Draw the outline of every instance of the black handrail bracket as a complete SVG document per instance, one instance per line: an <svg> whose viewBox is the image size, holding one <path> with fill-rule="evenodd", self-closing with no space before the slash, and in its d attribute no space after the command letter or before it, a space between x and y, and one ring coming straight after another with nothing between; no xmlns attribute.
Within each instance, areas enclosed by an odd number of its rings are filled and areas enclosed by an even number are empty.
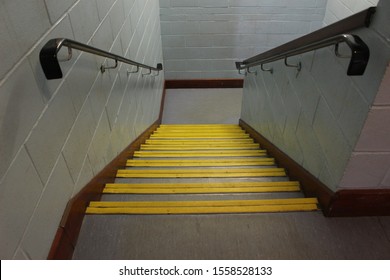
<svg viewBox="0 0 390 280"><path fill-rule="evenodd" d="M57 39L51 39L44 45L40 52L39 57L42 68L45 75L48 80L55 79L61 79L63 76L61 68L58 59L57 55L59 50L58 48Z"/></svg>
<svg viewBox="0 0 390 280"><path fill-rule="evenodd" d="M42 48L40 52L39 57L42 68L45 75L48 80L63 78L63 74L59 62L58 57L58 53L63 46L68 47L69 60L71 56L71 50L75 49L100 56L107 58L113 59L115 62L115 67L108 67L102 66L102 74L105 69L110 69L114 68L118 65L118 61L121 62L132 65L137 66L137 68L144 68L150 71L157 71L158 73L164 69L161 63L158 63L156 67L154 67L139 63L94 47L74 41L69 39L63 38L56 38L48 41Z"/></svg>

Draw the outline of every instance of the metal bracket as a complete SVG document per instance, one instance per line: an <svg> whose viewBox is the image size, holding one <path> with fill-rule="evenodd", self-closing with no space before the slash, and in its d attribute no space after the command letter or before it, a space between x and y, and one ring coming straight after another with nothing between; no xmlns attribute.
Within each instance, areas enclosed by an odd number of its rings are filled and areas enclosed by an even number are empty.
<svg viewBox="0 0 390 280"><path fill-rule="evenodd" d="M351 55L344 55L339 52L339 44L337 44L339 43L335 44L335 55L340 58L350 58L353 56Z"/></svg>
<svg viewBox="0 0 390 280"><path fill-rule="evenodd" d="M103 73L104 73L106 69L113 69L117 68L118 64L118 60L115 60L115 65L113 66L104 66L104 64L102 64L100 68L102 74Z"/></svg>
<svg viewBox="0 0 390 280"><path fill-rule="evenodd" d="M247 76L247 69L238 69L239 76L240 75ZM240 72L243 70L244 70L244 73Z"/></svg>
<svg viewBox="0 0 390 280"><path fill-rule="evenodd" d="M146 73L141 73L142 77L149 75L153 74L152 73L152 70L149 68L148 70L150 71Z"/></svg>
<svg viewBox="0 0 390 280"><path fill-rule="evenodd" d="M261 64L261 70L267 72L271 72L269 73L273 74L273 68L272 67L268 69L265 69L263 66L263 64Z"/></svg>
<svg viewBox="0 0 390 280"><path fill-rule="evenodd" d="M127 68L127 76L131 75L129 74L138 73L139 71L139 66L136 66L136 70L134 71L129 71Z"/></svg>
<svg viewBox="0 0 390 280"><path fill-rule="evenodd" d="M152 73L152 77L160 76L159 75L160 71L158 71L156 72L158 73L153 75Z"/></svg>
<svg viewBox="0 0 390 280"><path fill-rule="evenodd" d="M71 60L72 56L72 50L69 46L68 49L68 57L63 59L60 59L57 61L62 62L63 62Z"/></svg>
<svg viewBox="0 0 390 280"><path fill-rule="evenodd" d="M288 63L287 60L289 58L285 57L284 62L285 66L290 67L297 68L297 71L300 72L302 68L302 65L300 61L298 64L294 65Z"/></svg>
<svg viewBox="0 0 390 280"><path fill-rule="evenodd" d="M251 73L249 66L247 69L247 73L251 74L255 74L253 75L257 76L257 70L256 70L252 72Z"/></svg>

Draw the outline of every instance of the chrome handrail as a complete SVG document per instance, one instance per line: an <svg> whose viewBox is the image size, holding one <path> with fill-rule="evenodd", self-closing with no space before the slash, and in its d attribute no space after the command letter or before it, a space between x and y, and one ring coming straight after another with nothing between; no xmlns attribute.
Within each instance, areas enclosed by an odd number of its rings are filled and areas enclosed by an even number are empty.
<svg viewBox="0 0 390 280"><path fill-rule="evenodd" d="M281 59L285 59L285 65L288 57L297 55L329 46L336 45L335 52L337 56L341 57L338 51L339 44L346 43L352 51L351 57L347 73L349 75L363 75L368 63L370 53L368 47L359 36L345 33L357 28L365 26L368 27L371 21L371 17L375 12L375 7L370 8L350 17L311 33L258 55L252 57L241 62L236 62L236 67L238 71L245 70L245 74L249 73L249 68L260 65L262 69L264 64L276 61ZM299 63L297 69L300 71Z"/></svg>
<svg viewBox="0 0 390 280"><path fill-rule="evenodd" d="M123 57L76 41L70 39L62 38L56 38L48 41L42 48L39 56L41 65L47 79L49 80L62 78L63 76L57 55L60 50L63 46L68 47L68 56L67 60L70 60L72 56L72 49L76 49L82 51L104 57L112 59L115 61L115 65L113 67L109 67L102 65L100 69L103 74L106 69L110 69L118 67L118 61L121 62L132 65L137 67L137 69L142 68L148 69L150 71L156 71L159 73L163 68L162 64L158 63L156 67L150 66L133 61Z"/></svg>

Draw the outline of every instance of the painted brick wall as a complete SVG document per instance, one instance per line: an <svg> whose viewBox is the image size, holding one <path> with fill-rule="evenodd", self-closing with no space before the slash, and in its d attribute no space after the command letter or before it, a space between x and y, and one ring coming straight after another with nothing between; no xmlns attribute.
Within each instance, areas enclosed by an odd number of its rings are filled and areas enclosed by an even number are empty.
<svg viewBox="0 0 390 280"><path fill-rule="evenodd" d="M245 79L242 113L241 118L262 134L334 191L340 188L372 188L389 186L390 140L390 131L385 120L390 118L388 94L389 76L384 76L390 57L390 36L388 28L389 24L390 5L389 1L380 1L371 28L358 30L354 33L360 36L370 47L370 61L364 76L348 77L346 73L348 59L341 59L336 57L332 48L326 48L297 57L290 58L290 63L302 60L303 70L297 75L295 68L286 68L281 61L266 65L274 67L274 75L258 70L258 76L250 75ZM377 97L379 87L380 93ZM360 181L358 185L353 184Z"/></svg>
<svg viewBox="0 0 390 280"><path fill-rule="evenodd" d="M326 11L324 19L324 25L328 25L344 18L361 11L369 7L378 5L379 0L328 0L327 2Z"/></svg>
<svg viewBox="0 0 390 280"><path fill-rule="evenodd" d="M240 77L235 69L235 61L242 60L286 42L316 29L322 25L327 0L294 0L290 1L278 0L160 0L162 35L164 53L165 77L169 79L226 78L236 78Z"/></svg>
<svg viewBox="0 0 390 280"><path fill-rule="evenodd" d="M126 75L128 66L120 64L118 68L102 74L98 69L102 63L112 65L113 61L106 61L102 58L74 51L72 61L61 63L64 79L49 81L45 79L38 58L40 49L50 38L63 37L77 40L150 65L162 62L162 53L159 11L159 2L155 0L65 0L58 1L38 0L6 0L0 2L0 58L2 64L0 74L0 259L45 259L67 202L76 193L96 174L133 140L158 118L164 76L153 77L136 74Z"/></svg>
<svg viewBox="0 0 390 280"><path fill-rule="evenodd" d="M388 123L390 119L390 63L388 57L384 56L383 60L388 62L387 68L385 74L382 79L378 92L366 119L358 141L354 149L340 184L340 188L390 188L390 127ZM381 37L387 39L388 49L390 46L390 30L388 27L390 24L390 2L386 0L382 0L378 4L377 12L375 18L383 25L378 31ZM390 52L387 48L387 53Z"/></svg>

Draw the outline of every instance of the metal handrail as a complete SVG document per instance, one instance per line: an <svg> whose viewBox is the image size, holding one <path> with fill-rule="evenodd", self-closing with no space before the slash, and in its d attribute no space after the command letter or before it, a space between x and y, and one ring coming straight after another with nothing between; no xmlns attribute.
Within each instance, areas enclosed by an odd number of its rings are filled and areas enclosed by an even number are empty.
<svg viewBox="0 0 390 280"><path fill-rule="evenodd" d="M333 45L337 45L340 43L345 42L350 48L352 52L350 63L347 72L348 75L363 75L369 59L369 54L370 54L368 46L357 36L348 34L343 34L341 35L325 39L321 41L303 46L295 49L289 50L284 51L279 53L278 49L275 49L256 56L242 62L236 62L236 66L238 70L248 69L255 66L261 65L290 57L296 55Z"/></svg>
<svg viewBox="0 0 390 280"><path fill-rule="evenodd" d="M115 64L113 67L109 67L102 65L100 69L103 74L106 69L112 69L118 67L118 61L121 62L132 65L137 67L137 71L128 73L135 73L139 71L139 68L143 68L148 69L150 73L142 75L149 75L153 71L157 71L159 73L163 68L162 64L158 63L156 67L154 67L139 63L120 56L76 41L64 38L56 38L48 41L42 48L39 56L41 65L46 77L48 80L55 79L59 79L63 77L61 69L57 55L60 50L63 46L68 47L68 58L65 60L70 60L72 56L72 49L76 49L82 51L115 60Z"/></svg>
<svg viewBox="0 0 390 280"><path fill-rule="evenodd" d="M273 68L264 69L263 64L273 62L281 59L285 59L285 63L288 67L287 58L296 55L322 48L333 45L336 45L335 52L337 56L342 57L338 52L338 47L340 43L346 43L352 51L351 57L347 73L349 75L363 75L368 63L370 53L368 47L358 35L344 34L354 29L365 26L368 27L371 21L371 17L375 12L375 7L370 8L345 19L287 43L258 55L252 57L241 62L236 62L236 67L239 71L244 70L248 73L249 68L260 65L262 70L272 72ZM300 72L300 62L296 67Z"/></svg>

